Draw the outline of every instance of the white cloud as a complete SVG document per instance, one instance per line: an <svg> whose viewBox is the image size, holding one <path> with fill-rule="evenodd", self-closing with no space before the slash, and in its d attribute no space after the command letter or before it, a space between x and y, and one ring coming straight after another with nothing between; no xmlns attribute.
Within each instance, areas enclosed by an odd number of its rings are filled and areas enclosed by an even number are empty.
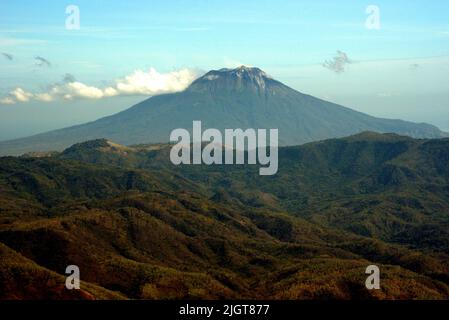
<svg viewBox="0 0 449 320"><path fill-rule="evenodd" d="M103 98L104 96L102 89L86 85L80 82L71 82L66 84L62 87L66 92L68 92L64 94L73 98L79 98L96 99Z"/></svg>
<svg viewBox="0 0 449 320"><path fill-rule="evenodd" d="M21 88L17 88L9 93L7 96L0 100L0 104L12 104L34 100L48 102L60 99L72 100L73 99L98 99L122 95L155 95L165 93L178 92L185 89L199 76L198 72L188 69L184 69L167 73L159 73L152 67L148 72L138 70L127 76L121 79L116 80L114 86L105 87L101 88L87 85L72 78L68 81L66 76L64 82L54 85L46 92L33 93L27 92Z"/></svg>
<svg viewBox="0 0 449 320"><path fill-rule="evenodd" d="M10 92L10 97L14 99L19 102L28 102L33 96L33 94L25 91L21 88L16 88L16 89Z"/></svg>
<svg viewBox="0 0 449 320"><path fill-rule="evenodd" d="M39 101L48 102L53 101L53 97L48 93L39 93L41 94L36 94L34 97L35 99Z"/></svg>
<svg viewBox="0 0 449 320"><path fill-rule="evenodd" d="M159 73L152 67L148 72L146 72L139 70L127 76L123 79L117 81L116 88L117 91L122 94L134 94L151 95L170 92L175 92L184 90L190 83L197 78L198 74L188 69L184 69L164 74Z"/></svg>
<svg viewBox="0 0 449 320"><path fill-rule="evenodd" d="M16 102L13 98L9 97L5 97L5 98L0 99L0 104L15 104Z"/></svg>

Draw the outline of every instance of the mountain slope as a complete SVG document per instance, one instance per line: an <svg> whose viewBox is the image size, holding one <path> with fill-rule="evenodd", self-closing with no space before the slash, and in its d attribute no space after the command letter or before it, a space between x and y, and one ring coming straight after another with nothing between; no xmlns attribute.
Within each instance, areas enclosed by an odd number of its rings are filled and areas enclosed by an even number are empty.
<svg viewBox="0 0 449 320"><path fill-rule="evenodd" d="M391 132L419 138L440 138L446 135L437 128L427 124L417 124L403 121L376 118L296 91L273 79L258 68L241 67L236 69L223 69L209 72L195 81L183 92L152 97L120 113L85 124L41 134L30 137L0 143L0 155L16 155L32 151L61 150L75 143L102 138L106 138L125 145L148 143L168 142L170 133L175 128L190 129L194 120L201 120L204 128L208 127L222 130L226 128L279 128L279 145L296 145L308 142L351 135L362 131Z"/></svg>
<svg viewBox="0 0 449 320"><path fill-rule="evenodd" d="M141 146L129 148L126 157L117 157L117 150L92 147L87 143L73 146L55 157L62 159L72 159L99 165L115 165L123 168L170 172L212 192L215 201L226 203L236 201L250 207L266 207L278 210L284 210L319 223L382 240L439 250L449 253L449 195L449 153L449 139L419 140L393 134L363 133L346 138L329 140L291 147L279 148L279 172L270 178L261 177L257 174L258 166L173 166L169 160L169 146Z"/></svg>
<svg viewBox="0 0 449 320"><path fill-rule="evenodd" d="M37 297L66 298L66 292L62 290L64 266L75 263L80 267L87 294L70 297L80 299L113 297L160 299L281 298L286 299L449 299L449 139L419 140L395 135L367 132L350 137L279 149L279 173L269 177L258 176L258 166L173 166L168 159L169 145L145 145L126 147L102 139L74 145L63 152L43 157L0 157L0 290L6 298L33 297L33 283L40 285ZM368 291L364 289L365 269L370 264L381 266L381 291ZM42 287L42 277L52 280Z"/></svg>

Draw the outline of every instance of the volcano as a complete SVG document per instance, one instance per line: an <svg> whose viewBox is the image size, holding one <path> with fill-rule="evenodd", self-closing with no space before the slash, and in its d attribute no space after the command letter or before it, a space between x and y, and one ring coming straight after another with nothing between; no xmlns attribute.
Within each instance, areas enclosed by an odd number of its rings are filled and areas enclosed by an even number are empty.
<svg viewBox="0 0 449 320"><path fill-rule="evenodd" d="M448 136L436 127L428 124L378 118L299 92L274 79L258 68L242 67L234 69L212 70L196 80L185 90L181 92L154 96L141 102L122 112L89 123L52 131L28 137L0 143L0 155L16 155L34 151L58 151L80 142L103 138L125 145L168 142L172 130L178 128L191 128L192 121L200 120L205 128L214 128L222 130L229 128L279 129L279 144L284 146L289 145L298 145L314 141L348 136L365 131L384 133L394 133L419 138L440 138Z"/></svg>

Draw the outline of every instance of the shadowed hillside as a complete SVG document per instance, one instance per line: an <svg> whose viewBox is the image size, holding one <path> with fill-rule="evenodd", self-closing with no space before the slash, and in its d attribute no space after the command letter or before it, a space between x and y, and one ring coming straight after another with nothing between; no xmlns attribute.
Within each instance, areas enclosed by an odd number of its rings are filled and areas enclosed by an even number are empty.
<svg viewBox="0 0 449 320"><path fill-rule="evenodd" d="M94 298L195 299L245 298L278 299L449 299L449 140L420 140L389 134L365 133L351 137L312 143L297 147L286 147L279 150L279 173L273 176L258 176L258 166L173 166L169 161L169 145L142 145L126 147L104 140L96 140L72 146L61 153L0 158L0 298L16 299L25 298L87 299ZM77 264L81 270L83 290L69 295L63 288L65 266ZM365 268L371 264L381 266L381 291L368 291L365 287Z"/></svg>

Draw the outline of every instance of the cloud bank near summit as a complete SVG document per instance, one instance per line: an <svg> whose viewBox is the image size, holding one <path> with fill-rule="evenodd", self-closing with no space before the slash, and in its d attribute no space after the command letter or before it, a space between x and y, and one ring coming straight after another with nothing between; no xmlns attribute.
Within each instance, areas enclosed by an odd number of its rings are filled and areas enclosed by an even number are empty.
<svg viewBox="0 0 449 320"><path fill-rule="evenodd" d="M182 69L166 73L160 73L151 67L148 71L137 70L121 79L115 80L113 85L104 87L100 87L92 86L76 80L72 75L68 76L68 74L64 76L64 81L53 85L45 92L30 92L20 87L16 88L0 99L0 104L6 104L10 105L18 103L25 103L31 101L51 102L57 100L90 99L98 99L123 95L140 95L151 96L159 94L177 92L184 90L196 79L202 74L199 71L190 69Z"/></svg>

